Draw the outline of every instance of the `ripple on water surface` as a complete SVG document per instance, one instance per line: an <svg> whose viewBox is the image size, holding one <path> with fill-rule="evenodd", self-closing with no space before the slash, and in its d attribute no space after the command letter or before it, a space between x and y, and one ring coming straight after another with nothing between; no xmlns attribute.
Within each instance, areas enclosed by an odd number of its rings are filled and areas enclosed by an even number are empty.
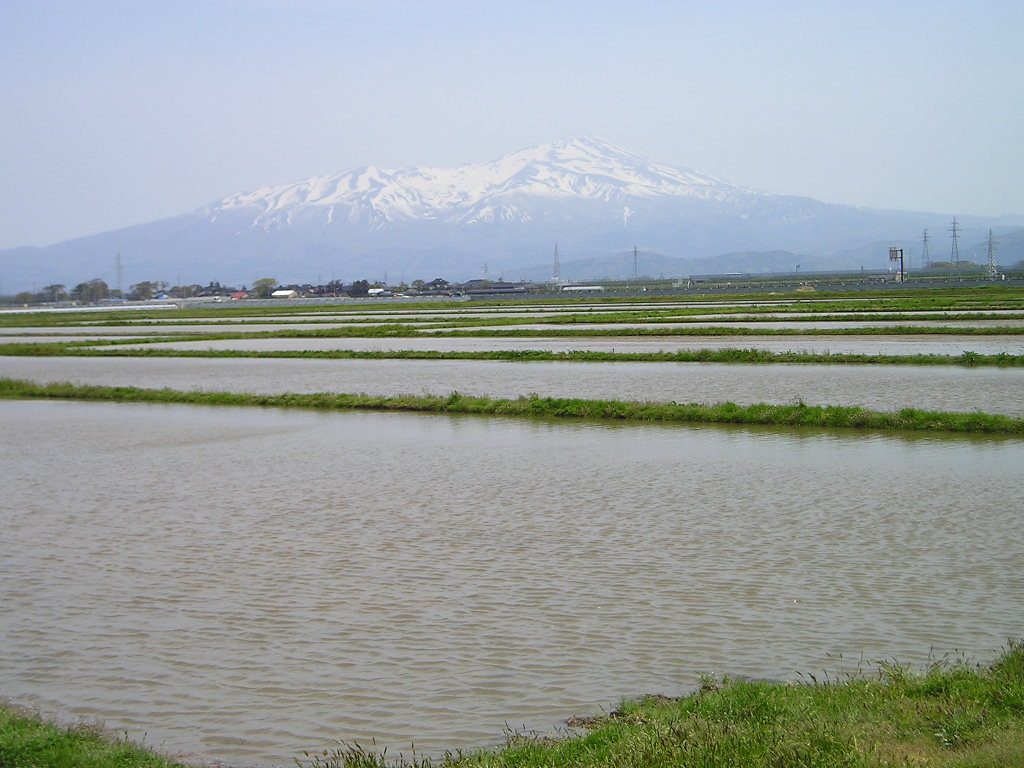
<svg viewBox="0 0 1024 768"><path fill-rule="evenodd" d="M5 564L0 695L97 718L170 750L246 764L280 764L338 738L431 752L498 742L506 724L548 730L569 717L610 706L622 695L685 692L705 672L788 678L868 657L923 662L930 649L960 648L986 657L1019 630L1024 608L1024 538L1013 481L1024 458L1020 441L922 438L781 430L604 425L367 413L323 414L269 410L3 401L0 411L12 436L0 449L9 484L0 554Z"/></svg>
<svg viewBox="0 0 1024 768"><path fill-rule="evenodd" d="M275 394L329 392L362 393L385 396L459 393L480 396L513 398L530 393L553 397L718 403L728 401L744 404L763 402L789 404L800 400L813 405L849 405L890 412L907 407L929 410L980 411L1024 418L1024 368L939 366L759 365L691 363L602 363L461 361L280 359L13 358L4 358L4 375L41 382L68 381L79 384Z"/></svg>

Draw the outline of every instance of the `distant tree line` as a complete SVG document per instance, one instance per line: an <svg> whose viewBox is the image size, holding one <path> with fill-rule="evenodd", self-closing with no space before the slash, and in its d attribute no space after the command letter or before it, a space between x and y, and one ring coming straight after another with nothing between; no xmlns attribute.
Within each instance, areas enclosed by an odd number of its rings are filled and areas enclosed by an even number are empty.
<svg viewBox="0 0 1024 768"><path fill-rule="evenodd" d="M145 301L160 297L177 298L189 298L199 296L209 296L226 295L238 289L223 286L217 282L212 282L205 286L197 284L172 286L166 281L142 281L131 286L127 292L112 288L102 279L96 278L78 284L69 290L64 284L48 285L37 291L24 291L14 295L14 302L23 304L73 302L86 304L119 299L138 301Z"/></svg>
<svg viewBox="0 0 1024 768"><path fill-rule="evenodd" d="M70 302L85 304L122 300L145 301L164 298L181 299L204 297L222 297L243 294L257 298L269 298L276 290L290 290L301 296L338 296L365 297L371 294L371 289L382 289L395 292L442 293L458 285L439 277L429 281L418 279L409 284L389 285L383 282L360 279L348 284L336 279L322 285L300 284L282 285L274 277L263 277L254 281L252 289L232 287L213 281L204 286L199 284L173 285L163 280L146 280L134 284L126 291L111 288L105 280L96 278L80 283L69 289L63 284L48 285L39 290L21 292L12 298L17 304L37 304ZM471 283L490 284L490 281L470 281Z"/></svg>

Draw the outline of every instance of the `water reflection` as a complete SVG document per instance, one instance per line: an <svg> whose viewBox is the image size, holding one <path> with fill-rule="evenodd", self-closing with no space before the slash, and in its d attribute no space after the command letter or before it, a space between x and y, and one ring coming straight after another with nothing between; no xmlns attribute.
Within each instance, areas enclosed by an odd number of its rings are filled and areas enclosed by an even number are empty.
<svg viewBox="0 0 1024 768"><path fill-rule="evenodd" d="M686 690L704 672L787 678L865 656L923 662L930 649L960 648L986 657L1019 630L1024 608L1024 540L1015 477L1024 458L1021 441L853 436L790 430L626 426L363 413L339 414L82 403L1 402L0 411L12 439L0 445L7 499L3 512L0 695L94 717L174 751L250 764L285 763L337 737L430 751L496 742L507 724L548 730L567 717L609 706L621 695Z"/></svg>

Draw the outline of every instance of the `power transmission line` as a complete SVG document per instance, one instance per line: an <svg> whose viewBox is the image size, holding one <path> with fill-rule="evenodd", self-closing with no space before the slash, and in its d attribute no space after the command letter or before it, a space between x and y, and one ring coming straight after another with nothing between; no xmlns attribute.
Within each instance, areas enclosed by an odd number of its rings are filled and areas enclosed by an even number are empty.
<svg viewBox="0 0 1024 768"><path fill-rule="evenodd" d="M958 279L960 279L960 267L958 249L958 234L961 230L957 223L955 215L952 220L952 226L950 230L952 243L951 250L951 262Z"/></svg>
<svg viewBox="0 0 1024 768"><path fill-rule="evenodd" d="M987 248L987 252L986 275L987 279L993 280L997 279L997 269L995 259L995 254L998 247L998 243L993 236L991 228L988 233Z"/></svg>

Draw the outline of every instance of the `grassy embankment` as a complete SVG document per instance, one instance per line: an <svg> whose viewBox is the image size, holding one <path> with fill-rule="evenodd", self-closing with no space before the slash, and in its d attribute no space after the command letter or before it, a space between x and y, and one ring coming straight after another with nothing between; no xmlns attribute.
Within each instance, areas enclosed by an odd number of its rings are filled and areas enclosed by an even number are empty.
<svg viewBox="0 0 1024 768"><path fill-rule="evenodd" d="M866 364L879 365L951 365L1017 367L1024 365L1024 355L1001 353L990 356L967 350L960 355L915 354L911 355L880 355L819 352L772 352L755 348L636 352L513 350L459 351L401 350L384 351L328 350L236 350L137 348L169 342L208 342L265 339L426 338L462 337L551 339L594 337L670 337L689 336L712 337L788 337L945 335L952 333L961 336L1024 335L1024 326L957 328L921 326L891 326L860 328L786 328L782 329L725 327L618 327L600 329L573 327L576 323L595 319L591 316L546 318L542 326L530 329L503 328L504 324L521 321L505 318L468 323L464 319L426 325L407 321L368 325L362 322L340 323L331 328L302 328L303 323L288 323L289 327L268 331L245 332L240 330L168 335L148 332L154 326L126 326L127 332L139 335L126 339L85 338L72 341L47 342L44 334L36 341L3 344L0 333L0 356L265 357L293 358L548 361L587 362L665 362ZM616 317L618 323L636 322L640 319L632 315Z"/></svg>
<svg viewBox="0 0 1024 768"><path fill-rule="evenodd" d="M564 351L534 350L489 350L471 351L403 350L381 351L336 349L318 350L252 350L176 349L153 346L143 347L123 346L157 342L154 338L129 341L96 340L69 342L37 342L0 344L0 356L33 357L73 356L78 357L270 358L452 360L492 360L510 362L618 362L790 364L926 365L931 366L954 365L970 367L1024 367L1024 356L1005 353L990 355L967 351L957 355L922 354L906 355L890 355L795 351L774 352L761 349L707 349L666 352L662 351L624 353L581 350ZM208 338L190 338L189 341L208 341ZM158 341L181 341L185 340L162 338Z"/></svg>
<svg viewBox="0 0 1024 768"><path fill-rule="evenodd" d="M37 716L0 706L0 768L176 768L179 764L144 747L122 739L116 739L99 727L83 724L63 730Z"/></svg>
<svg viewBox="0 0 1024 768"><path fill-rule="evenodd" d="M483 325L494 326L536 323L560 325L590 323L616 324L627 323L708 323L829 322L894 322L1019 321L1024 319L1024 311L1000 312L977 309L914 310L902 311L872 307L855 307L836 308L717 306L713 307L658 309L625 309L621 307L589 308L582 312L566 313L564 307L532 307L506 314L491 312L484 314L474 310L429 312L419 315L401 311L397 313L380 310L362 313L328 311L324 308L303 314L275 316L259 313L217 317L218 322L227 319L232 325L280 324L298 327L327 322L355 325L375 325L390 319L404 324L442 327L446 325ZM212 318L184 310L172 314L140 317L129 320L107 315L102 320L62 319L45 323L26 323L24 319L9 326L98 327L119 327L128 323L142 327L170 322L176 327L209 324Z"/></svg>
<svg viewBox="0 0 1024 768"><path fill-rule="evenodd" d="M324 358L610 362L827 363L906 365L954 365L1014 367L1024 365L1024 355L1006 354L984 355L968 350L959 355L874 355L819 352L771 352L754 348L619 353L590 351L498 350L451 352L429 351L284 350L126 349L122 347L173 341L212 342L242 339L341 339L355 337L472 337L553 339L591 337L647 337L652 345L657 337L752 337L789 337L941 335L951 333L961 336L1024 335L1024 327L1012 324L1024 314L996 315L993 310L1022 310L1024 290L995 286L977 289L939 289L896 295L888 293L818 295L812 300L777 295L770 305L743 303L748 300L764 301L766 296L730 296L663 297L651 300L546 297L515 301L291 306L263 306L257 301L208 308L67 313L14 313L0 316L0 327L15 332L22 325L47 326L55 333L65 327L122 327L136 338L47 342L44 336L34 343L0 344L0 355L40 356L283 357ZM714 318L725 322L738 319L773 320L769 315L799 313L808 321L839 321L851 319L838 313L871 314L872 321L936 320L936 316L913 312L942 312L938 319L998 319L1009 324L998 327L969 328L918 326L804 328L714 327L687 324ZM188 333L187 326L214 318L239 325L230 330ZM531 321L525 318L504 316L497 309L514 309L516 314L545 313L530 329L505 327ZM270 320L285 326L271 331L246 332L244 326ZM579 327L589 322L622 326L602 329ZM171 326L186 332L172 336L165 333ZM485 316L465 317L484 308ZM304 327L327 322L333 327ZM628 327L641 322L649 327Z"/></svg>
<svg viewBox="0 0 1024 768"><path fill-rule="evenodd" d="M11 312L0 313L0 327L50 326L54 327L116 325L128 322L155 322L214 319L241 322L260 322L260 318L288 318L294 323L318 322L316 315L354 316L420 312L457 314L496 309L523 312L564 311L573 317L561 322L632 322L704 314L737 314L810 313L824 319L832 312L873 313L951 312L963 319L993 319L986 313L998 310L1024 312L1024 288L1000 286L974 288L938 288L904 291L852 291L818 292L811 296L792 292L739 294L688 294L617 297L532 296L519 299L476 301L423 301L280 305L268 306L259 301L227 302L213 306L165 309L120 309L115 311ZM425 322L409 315L407 322ZM373 322L352 317L354 322Z"/></svg>
<svg viewBox="0 0 1024 768"><path fill-rule="evenodd" d="M390 757L352 743L296 758L298 768L429 768L623 768L659 768L666 766L713 768L868 768L926 766L933 768L1013 768L1024 764L1024 643L1011 641L1007 650L988 666L975 665L961 659L937 663L918 673L896 663L881 663L873 676L850 676L821 682L809 675L800 684L706 678L697 692L678 699L651 697L623 702L617 710L601 716L568 720L572 730L557 738L528 734L513 734L502 749L449 754L442 759ZM0 708L0 766L7 768L174 768L178 764L121 741L110 741L93 727L63 731L38 719Z"/></svg>
<svg viewBox="0 0 1024 768"><path fill-rule="evenodd" d="M702 336L793 336L804 337L857 336L926 336L945 335L968 336L1024 335L1024 326L960 327L914 326L887 326L816 328L773 328L702 326L685 327L678 325L663 328L653 327L631 327L627 325L620 328L561 328L557 327L528 329L516 328L461 328L455 327L431 333L431 336L516 338L527 337L545 338L622 336L627 337ZM310 331L300 335L355 335L342 328L341 333ZM419 335L415 329L403 327L403 335ZM273 333L286 337L300 333L293 331L278 331Z"/></svg>
<svg viewBox="0 0 1024 768"><path fill-rule="evenodd" d="M709 325L703 320L686 321L675 318L620 317L615 319L587 317L552 316L539 320L511 318L424 320L357 320L273 321L279 329L264 331L231 330L194 333L166 333L171 329L187 329L191 322L133 324L119 323L77 324L34 326L52 328L52 335L60 335L61 328L121 328L130 335L138 335L143 339L154 336L161 327L166 337L180 340L250 338L284 338L429 336L527 337L604 336L865 336L950 335L965 336L1024 335L1024 326L1010 324L998 326L912 325L873 326L800 327L798 320L793 327L756 327L757 322L776 322L775 318L761 318L755 321L717 318L712 322L731 323L750 322L748 325ZM242 320L230 323L235 328L264 324L259 321ZM17 326L0 326L10 331L5 335L17 334ZM303 325L322 325L329 323L334 327L304 328ZM824 320L840 323L845 319L832 316ZM601 324L600 328L578 327L587 324ZM1007 315L988 319L1013 320ZM534 326L527 328L506 327L524 324ZM805 322L816 322L821 318L811 317Z"/></svg>
<svg viewBox="0 0 1024 768"><path fill-rule="evenodd" d="M336 410L370 410L566 419L698 424L705 423L840 428L880 431L948 432L1016 436L1024 436L1024 419L991 414L929 411L908 408L895 412L879 412L856 407L806 405L801 402L789 405L756 404L744 406L728 402L712 405L538 397L531 395L510 399L465 396L455 392L445 396L420 396L408 395L392 397L329 393L264 395L243 393L143 389L131 387L80 386L67 383L37 384L25 381L0 379L0 399L62 399L207 405L248 406Z"/></svg>

